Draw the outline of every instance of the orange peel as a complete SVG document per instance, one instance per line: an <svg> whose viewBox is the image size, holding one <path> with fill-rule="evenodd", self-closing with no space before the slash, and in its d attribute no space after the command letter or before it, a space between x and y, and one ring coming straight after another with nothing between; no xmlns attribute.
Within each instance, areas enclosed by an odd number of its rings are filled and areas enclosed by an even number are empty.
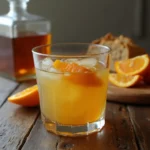
<svg viewBox="0 0 150 150"><path fill-rule="evenodd" d="M36 85L32 86L23 90L24 91L21 91L9 97L8 96L8 101L12 103L13 103L24 106L33 107L39 105L39 100L38 87L39 86Z"/></svg>
<svg viewBox="0 0 150 150"><path fill-rule="evenodd" d="M125 75L114 73L110 73L109 76L109 81L114 85L120 87L124 87L125 88L134 86L140 82L142 78L140 75L131 76L127 75Z"/></svg>
<svg viewBox="0 0 150 150"><path fill-rule="evenodd" d="M146 71L148 68L150 62L149 58L147 54L143 55L142 55L129 59L120 61L116 61L115 64L115 68L117 73L125 75L143 75Z"/></svg>

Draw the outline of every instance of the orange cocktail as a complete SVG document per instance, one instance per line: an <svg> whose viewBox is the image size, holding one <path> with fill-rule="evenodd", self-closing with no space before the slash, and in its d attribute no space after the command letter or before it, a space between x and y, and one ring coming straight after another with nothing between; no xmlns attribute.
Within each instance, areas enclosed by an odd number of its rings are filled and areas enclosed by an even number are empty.
<svg viewBox="0 0 150 150"><path fill-rule="evenodd" d="M36 72L38 85L39 89L40 99L40 104L42 116L42 119L47 130L51 131L58 134L74 136L88 134L100 130L104 124L104 115L106 104L106 100L108 80L108 76L109 70L107 66L95 56L91 55L93 57L67 58L57 58L53 59L49 57L46 57L39 62L38 67L36 67Z"/></svg>

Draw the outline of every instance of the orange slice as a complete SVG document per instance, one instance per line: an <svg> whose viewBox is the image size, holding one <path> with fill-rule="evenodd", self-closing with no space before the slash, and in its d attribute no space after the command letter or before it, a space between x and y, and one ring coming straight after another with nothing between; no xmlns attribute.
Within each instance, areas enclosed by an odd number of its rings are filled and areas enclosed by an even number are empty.
<svg viewBox="0 0 150 150"><path fill-rule="evenodd" d="M148 67L148 68L143 76L144 77L144 81L146 84L150 84L150 63Z"/></svg>
<svg viewBox="0 0 150 150"><path fill-rule="evenodd" d="M65 76L65 80L66 79L70 81L75 84L79 84L83 86L98 86L102 85L102 83L101 79L97 76L96 75L94 72L92 73L79 73L81 74L74 73L69 76Z"/></svg>
<svg viewBox="0 0 150 150"><path fill-rule="evenodd" d="M92 72L92 71L86 68L75 63L73 63L61 62L60 60L56 60L53 65L54 67L62 72L66 72L77 73L87 73Z"/></svg>
<svg viewBox="0 0 150 150"><path fill-rule="evenodd" d="M139 56L129 59L115 62L115 66L116 72L121 74L130 75L145 74L143 73L147 70L150 60L149 62L149 58L147 54Z"/></svg>
<svg viewBox="0 0 150 150"><path fill-rule="evenodd" d="M38 89L37 85L35 85L33 86L28 88L9 97L8 100L10 102L20 105L24 106L28 106L30 107L39 105L39 98Z"/></svg>
<svg viewBox="0 0 150 150"><path fill-rule="evenodd" d="M141 81L141 76L139 75L131 76L125 75L114 73L110 73L109 76L109 81L114 85L120 87L130 87L135 85Z"/></svg>
<svg viewBox="0 0 150 150"><path fill-rule="evenodd" d="M70 74L64 74L64 78L76 84L79 84L87 86L97 86L101 84L102 84L102 82L98 76L97 77L96 72L91 71L93 70L88 69L83 66L81 66L75 63L71 63L63 62L59 60L56 60L53 65L54 67L55 68L60 71L64 73L68 72Z"/></svg>

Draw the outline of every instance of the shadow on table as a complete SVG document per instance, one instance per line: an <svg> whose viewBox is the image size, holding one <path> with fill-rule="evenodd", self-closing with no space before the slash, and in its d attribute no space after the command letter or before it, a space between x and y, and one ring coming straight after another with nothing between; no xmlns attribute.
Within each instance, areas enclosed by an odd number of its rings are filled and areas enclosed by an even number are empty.
<svg viewBox="0 0 150 150"><path fill-rule="evenodd" d="M108 122L106 122L105 126L100 132L92 134L88 136L80 137L68 138L70 137L61 137L60 142L58 144L58 149L79 149L77 150L82 149L82 150L86 149L84 150L91 149L93 150L98 149L96 150L100 149L100 148L105 150L105 149L109 150L111 146L111 150L116 149L116 147L114 147L113 140L113 132L111 124Z"/></svg>

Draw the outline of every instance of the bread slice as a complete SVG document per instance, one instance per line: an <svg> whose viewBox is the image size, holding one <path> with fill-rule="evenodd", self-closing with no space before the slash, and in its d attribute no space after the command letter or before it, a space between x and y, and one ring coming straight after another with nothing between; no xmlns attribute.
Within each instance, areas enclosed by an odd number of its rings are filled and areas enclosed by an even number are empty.
<svg viewBox="0 0 150 150"><path fill-rule="evenodd" d="M134 57L140 55L144 54L146 53L144 49L137 45L129 38L122 35L118 36L118 37L113 35L110 33L106 34L103 38L102 36L101 38L94 41L91 43L104 45L110 47L112 51L111 54L112 58L110 68L111 71L115 71L114 66L114 62L118 60L122 60Z"/></svg>

